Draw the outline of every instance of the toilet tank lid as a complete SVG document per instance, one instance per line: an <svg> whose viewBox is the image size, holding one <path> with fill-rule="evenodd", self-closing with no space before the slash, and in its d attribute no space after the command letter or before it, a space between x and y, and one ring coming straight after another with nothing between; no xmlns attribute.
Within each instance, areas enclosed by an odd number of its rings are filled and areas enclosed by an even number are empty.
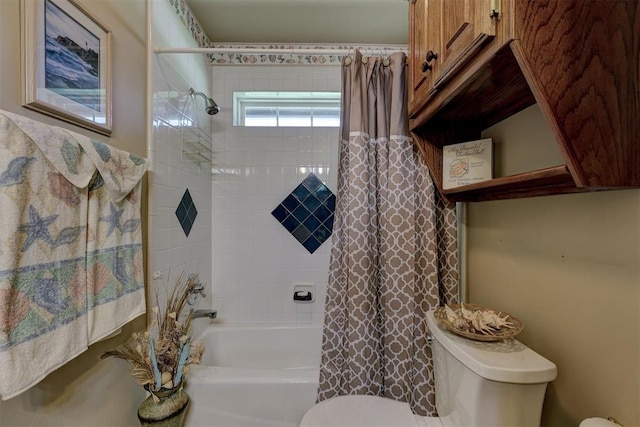
<svg viewBox="0 0 640 427"><path fill-rule="evenodd" d="M453 334L440 325L433 315L433 310L427 313L427 324L432 337L440 343L449 352L462 363L477 374L485 379L502 382L518 384L529 384L550 382L557 377L557 368L555 364L540 355L515 339L493 342L483 342L475 341Z"/></svg>

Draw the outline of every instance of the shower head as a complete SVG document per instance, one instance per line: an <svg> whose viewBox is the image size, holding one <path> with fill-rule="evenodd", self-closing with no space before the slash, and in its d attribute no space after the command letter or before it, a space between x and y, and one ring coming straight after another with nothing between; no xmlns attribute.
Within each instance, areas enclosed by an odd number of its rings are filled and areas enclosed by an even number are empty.
<svg viewBox="0 0 640 427"><path fill-rule="evenodd" d="M208 97L203 93L201 92L197 92L192 88L190 88L189 93L192 96L198 95L202 97L205 101L206 105L205 106L207 114L212 115L219 113L221 109L215 102L212 98Z"/></svg>

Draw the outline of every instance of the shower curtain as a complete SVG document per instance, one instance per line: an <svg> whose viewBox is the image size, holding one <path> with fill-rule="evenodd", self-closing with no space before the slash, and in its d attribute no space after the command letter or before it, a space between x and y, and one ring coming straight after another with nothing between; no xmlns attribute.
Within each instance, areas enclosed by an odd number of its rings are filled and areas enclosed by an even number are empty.
<svg viewBox="0 0 640 427"><path fill-rule="evenodd" d="M324 323L318 402L337 395L361 394L378 395L409 403L413 411L420 415L435 415L431 351L427 343L426 313L440 304L457 302L457 255L455 207L445 204L439 197L425 165L413 146L408 131L406 54L398 52L385 58L364 56L357 50L353 58L345 57L342 66L342 101L337 199Z"/></svg>

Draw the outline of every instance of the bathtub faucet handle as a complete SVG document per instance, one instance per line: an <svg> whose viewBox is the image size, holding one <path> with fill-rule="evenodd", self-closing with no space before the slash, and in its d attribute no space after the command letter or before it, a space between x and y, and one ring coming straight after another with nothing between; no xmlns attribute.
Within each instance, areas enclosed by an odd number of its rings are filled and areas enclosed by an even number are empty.
<svg viewBox="0 0 640 427"><path fill-rule="evenodd" d="M199 284L195 286L194 285L193 289L188 297L187 302L189 305L193 306L197 303L198 295L203 298L207 296L204 292L204 285L200 284Z"/></svg>
<svg viewBox="0 0 640 427"><path fill-rule="evenodd" d="M204 285L200 284L200 285L195 286L193 292L194 294L198 294L202 296L203 298L207 296L206 295L204 292Z"/></svg>

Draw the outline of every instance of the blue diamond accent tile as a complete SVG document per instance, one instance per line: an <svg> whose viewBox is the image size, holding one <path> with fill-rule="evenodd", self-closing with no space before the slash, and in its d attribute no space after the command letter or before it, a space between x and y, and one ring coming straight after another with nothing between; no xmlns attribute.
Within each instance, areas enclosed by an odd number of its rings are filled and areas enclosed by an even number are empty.
<svg viewBox="0 0 640 427"><path fill-rule="evenodd" d="M280 222L284 221L284 219L290 214L287 210L283 205L279 205L272 213L273 216Z"/></svg>
<svg viewBox="0 0 640 427"><path fill-rule="evenodd" d="M290 215L283 221L281 223L289 232L293 232L300 224L300 223L294 216Z"/></svg>
<svg viewBox="0 0 640 427"><path fill-rule="evenodd" d="M329 238L329 237L332 233L332 231L324 226L320 226L314 231L313 236L320 241L324 241Z"/></svg>
<svg viewBox="0 0 640 427"><path fill-rule="evenodd" d="M192 228L198 213L195 205L188 189L187 188L175 212L177 218L187 238L188 237Z"/></svg>
<svg viewBox="0 0 640 427"><path fill-rule="evenodd" d="M333 215L335 208L335 196L327 186L314 174L310 173L270 214L288 231L311 253L315 252L332 233L333 221Z"/></svg>
<svg viewBox="0 0 640 427"><path fill-rule="evenodd" d="M302 203L293 213L293 215L298 221L303 222L311 213Z"/></svg>
<svg viewBox="0 0 640 427"><path fill-rule="evenodd" d="M289 212L291 212L297 208L300 204L300 201L293 196L293 194L290 194L282 203L281 205L286 208Z"/></svg>
<svg viewBox="0 0 640 427"><path fill-rule="evenodd" d="M323 203L314 196L309 196L308 198L304 200L304 204L307 209L312 212L316 211L322 204Z"/></svg>
<svg viewBox="0 0 640 427"><path fill-rule="evenodd" d="M334 216L335 215L330 215L328 219L324 222L324 226L330 230L333 230Z"/></svg>
<svg viewBox="0 0 640 427"><path fill-rule="evenodd" d="M187 213L186 209L182 203L180 203L175 213L180 223L182 223L184 218L187 216L186 211Z"/></svg>
<svg viewBox="0 0 640 427"><path fill-rule="evenodd" d="M303 223L304 226L309 230L314 230L318 228L321 224L321 223L314 215L310 215Z"/></svg>
<svg viewBox="0 0 640 427"><path fill-rule="evenodd" d="M300 226L296 228L292 234L298 241L302 243L306 240L311 236L311 234L307 228L302 225L300 225Z"/></svg>
<svg viewBox="0 0 640 427"><path fill-rule="evenodd" d="M327 220L332 214L333 211L323 205L321 205L314 213L314 214L318 219L319 221L323 222Z"/></svg>
<svg viewBox="0 0 640 427"><path fill-rule="evenodd" d="M313 237L309 237L303 244L304 247L311 253L315 252L320 246L322 243Z"/></svg>
<svg viewBox="0 0 640 427"><path fill-rule="evenodd" d="M299 185L292 193L298 200L302 202L303 201L311 194L307 188L302 185Z"/></svg>
<svg viewBox="0 0 640 427"><path fill-rule="evenodd" d="M314 191L314 195L321 201L325 201L328 198L334 194L323 184Z"/></svg>
<svg viewBox="0 0 640 427"><path fill-rule="evenodd" d="M315 176L315 174L311 173L310 175L305 178L305 180L303 180L302 185L312 192L318 188L319 186L324 185L320 179Z"/></svg>
<svg viewBox="0 0 640 427"><path fill-rule="evenodd" d="M336 199L335 195L331 194L327 200L325 201L326 207L332 211L330 212L334 212L335 211L335 207Z"/></svg>

